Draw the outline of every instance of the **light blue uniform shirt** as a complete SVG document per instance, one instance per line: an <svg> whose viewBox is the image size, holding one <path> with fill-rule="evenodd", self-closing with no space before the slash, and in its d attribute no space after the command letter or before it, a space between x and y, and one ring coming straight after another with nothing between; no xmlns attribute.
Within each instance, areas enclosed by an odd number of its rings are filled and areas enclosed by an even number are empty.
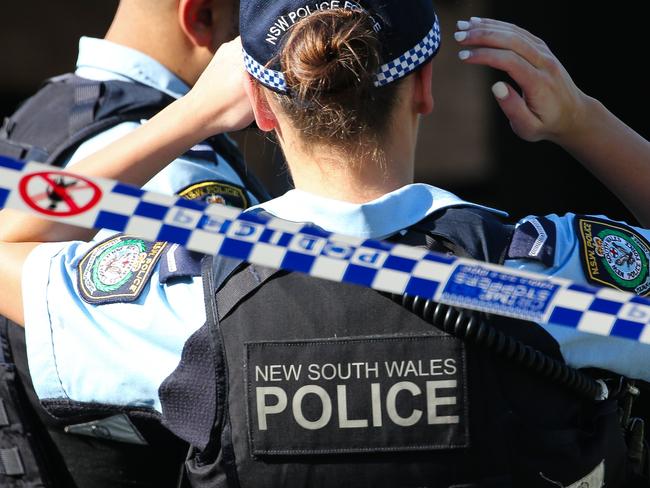
<svg viewBox="0 0 650 488"><path fill-rule="evenodd" d="M575 368L596 367L616 372L632 378L650 381L650 347L636 342L614 337L603 337L585 333L563 326L544 325L546 329L559 342L564 359ZM554 263L552 267L546 267L537 261L527 260L516 260L506 261L506 265L517 269L570 279L579 284L589 284L586 279L580 252L580 240L576 233L574 223L576 216L571 213L563 216L551 215L545 217L554 223L557 231ZM631 227L646 240L650 239L650 230ZM535 217L527 217L518 224L522 224ZM601 219L608 220L601 215Z"/></svg>
<svg viewBox="0 0 650 488"><path fill-rule="evenodd" d="M25 309L28 315L26 333L30 370L35 373L35 384L40 398L69 398L81 401L97 401L110 404L148 406L161 410L157 398L157 385L176 367L184 342L205 320L200 278L195 278L189 286L170 287L154 286L148 288L137 303L95 307L82 302L76 290L76 264L94 244L73 243L44 245L36 250L25 270ZM84 37L80 40L76 74L84 78L101 81L115 80L142 83L176 98L188 93L189 87L163 65L143 53L105 40ZM243 186L241 179L224 159L215 154L218 164L209 164L192 156L191 151L170 164L145 185L146 189L172 195L197 182L218 181ZM122 123L84 142L72 155L67 164L72 166L78 161L133 131L146 121ZM113 233L101 231L95 240L102 240ZM152 283L158 283L158 269L151 278ZM252 194L248 193L249 202L258 203ZM194 149L205 151L205 146Z"/></svg>
<svg viewBox="0 0 650 488"><path fill-rule="evenodd" d="M127 405L151 406L160 412L159 385L178 365L184 343L204 322L191 316L190 310L203 307L203 292L199 282L159 285L157 278L158 269L137 304L88 305L77 294L76 265L89 249L87 244L65 243L39 246L29 257L23 270L23 282L30 368L36 391L41 399L68 398L79 401ZM405 187L366 204L357 205L314 196L298 190L292 191L259 207L281 218L299 222L311 222L329 231L365 238L380 238L392 235L416 223L437 210L450 206L472 205L445 191L427 185L418 184ZM619 373L650 380L650 361L645 346L582 334L569 334L562 328L550 326L548 330L559 340L572 365L606 367ZM579 260L576 240L569 217L551 217L558 225L556 266L548 271L521 261L507 263L511 266L565 276L584 282ZM585 355L581 354L582 347L586 347Z"/></svg>

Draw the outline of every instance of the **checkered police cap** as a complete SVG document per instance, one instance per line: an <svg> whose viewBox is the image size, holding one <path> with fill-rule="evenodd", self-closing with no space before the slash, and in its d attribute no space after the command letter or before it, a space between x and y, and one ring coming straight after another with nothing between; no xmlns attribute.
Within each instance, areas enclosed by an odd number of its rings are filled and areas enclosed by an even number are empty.
<svg viewBox="0 0 650 488"><path fill-rule="evenodd" d="M322 10L339 9L364 10L370 15L382 46L382 63L376 76L375 86L383 86L405 77L435 56L440 46L440 25L431 0L240 0L240 28L246 68L249 73L267 87L278 92L287 92L285 76L281 71L279 60L285 37L291 27L302 19Z"/></svg>

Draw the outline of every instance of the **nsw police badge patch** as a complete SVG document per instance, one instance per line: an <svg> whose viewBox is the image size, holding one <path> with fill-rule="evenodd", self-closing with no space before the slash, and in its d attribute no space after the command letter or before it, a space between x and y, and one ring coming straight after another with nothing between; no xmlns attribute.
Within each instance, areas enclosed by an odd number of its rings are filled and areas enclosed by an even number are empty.
<svg viewBox="0 0 650 488"><path fill-rule="evenodd" d="M642 296L650 296L650 243L635 231L626 225L592 217L576 217L577 232L580 239L581 253L585 275L589 282L599 286L607 286Z"/></svg>
<svg viewBox="0 0 650 488"><path fill-rule="evenodd" d="M78 268L78 284L81 297L88 303L99 305L113 303L123 303L136 301L148 282L156 264L167 246L166 242L148 242L137 238L121 235L102 242L91 250L80 262Z"/></svg>
<svg viewBox="0 0 650 488"><path fill-rule="evenodd" d="M220 204L243 209L247 209L250 205L245 189L232 184L218 181L203 181L189 186L179 192L178 195L189 200L198 200L207 204Z"/></svg>

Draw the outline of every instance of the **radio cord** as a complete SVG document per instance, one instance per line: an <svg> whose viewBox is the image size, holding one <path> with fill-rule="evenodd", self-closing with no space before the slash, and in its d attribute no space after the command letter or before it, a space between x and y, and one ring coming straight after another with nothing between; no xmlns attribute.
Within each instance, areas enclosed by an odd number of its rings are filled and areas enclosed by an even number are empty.
<svg viewBox="0 0 650 488"><path fill-rule="evenodd" d="M478 313L427 300L416 296L390 294L389 298L437 328L468 343L481 347L538 375L551 380L576 393L591 400L601 401L608 397L608 388L602 380L597 380L578 370L512 337L505 334L482 318Z"/></svg>

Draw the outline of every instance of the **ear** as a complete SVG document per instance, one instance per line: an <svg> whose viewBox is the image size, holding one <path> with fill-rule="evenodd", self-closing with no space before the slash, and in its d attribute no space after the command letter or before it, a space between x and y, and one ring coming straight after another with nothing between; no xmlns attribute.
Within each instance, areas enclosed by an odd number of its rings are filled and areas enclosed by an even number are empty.
<svg viewBox="0 0 650 488"><path fill-rule="evenodd" d="M178 10L179 22L182 29L189 40L196 46L210 49L214 46L215 26L216 19L213 0L180 0Z"/></svg>
<svg viewBox="0 0 650 488"><path fill-rule="evenodd" d="M432 62L430 61L419 69L415 74L414 101L414 105L417 112L422 115L427 115L432 112L434 105L432 90Z"/></svg>
<svg viewBox="0 0 650 488"><path fill-rule="evenodd" d="M250 101L254 114L258 128L266 133L272 131L278 127L278 121L269 104L262 90L255 80L248 74L245 84L245 89Z"/></svg>

